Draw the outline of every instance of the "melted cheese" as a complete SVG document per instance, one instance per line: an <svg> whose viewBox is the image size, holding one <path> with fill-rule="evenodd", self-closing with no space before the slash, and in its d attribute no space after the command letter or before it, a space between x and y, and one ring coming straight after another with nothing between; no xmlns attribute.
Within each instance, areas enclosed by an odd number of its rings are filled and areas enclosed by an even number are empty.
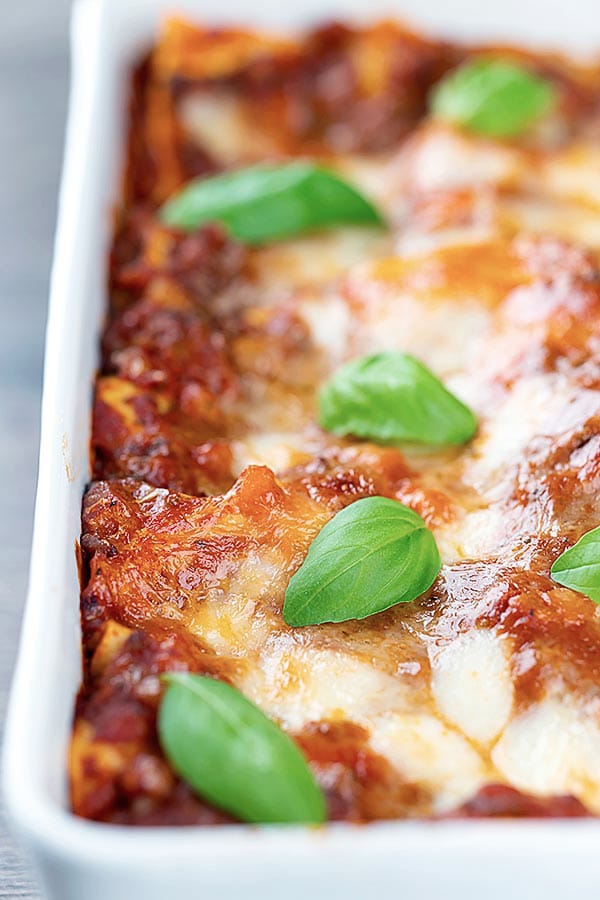
<svg viewBox="0 0 600 900"><path fill-rule="evenodd" d="M434 529L446 564L505 553L507 496L515 463L540 436L565 430L575 403L575 421L586 421L600 411L595 395L573 388L569 375L526 369L509 384L500 384L505 373L542 340L546 319L537 333L519 322L518 307L531 308L529 271L514 260L507 237L522 230L543 234L549 231L597 244L600 236L595 218L576 201L594 202L595 166L600 166L600 152L585 148L585 165L574 164L572 155L549 159L540 177L535 160L523 151L427 124L395 158L362 166L355 158L339 165L377 198L396 225L391 242L398 256L384 261L390 244L348 233L276 245L259 254L257 272L267 286L275 278L289 287L310 282L310 290L300 290L290 299L329 371L352 356L389 349L407 350L422 359L480 414L480 435L461 459L411 458L430 487L442 481L460 509L450 522ZM385 674L367 660L357 661L346 646L326 651L293 642L267 641L240 681L240 688L287 728L296 732L311 721L340 718L367 727L372 747L387 758L404 778L423 784L433 793L435 811L449 809L468 799L483 784L500 780L527 792L550 795L572 792L600 812L600 773L597 726L583 721L569 704L547 699L523 712L515 711L510 642L491 629L459 631L453 640L431 650L430 700L404 689L404 676ZM315 408L309 404L294 433L279 434L271 418L264 422L265 432L248 438L238 463L262 462L282 472L297 454L316 452L311 425ZM437 226L410 216L415 193L423 198L446 193L449 207ZM457 190L473 192L467 220L451 213ZM473 489L468 500L452 489L453 480ZM255 647L255 627L246 631L245 649ZM509 301L517 315L508 321L504 310ZM523 291L521 299L505 300L517 287Z"/></svg>
<svg viewBox="0 0 600 900"><path fill-rule="evenodd" d="M550 783L556 793L585 796L592 809L597 809L600 801L600 787L598 783L598 761L600 754L600 727L597 720L597 710L593 707L585 709L568 697L551 695L513 720L506 729L493 751L494 762L504 777L521 790L542 794L546 793Z"/></svg>
<svg viewBox="0 0 600 900"><path fill-rule="evenodd" d="M477 743L488 744L503 730L511 715L513 703L513 689L509 665L509 658L502 641L493 632L486 630L476 630L459 635L453 642L433 653L431 688L439 711L448 721Z"/></svg>

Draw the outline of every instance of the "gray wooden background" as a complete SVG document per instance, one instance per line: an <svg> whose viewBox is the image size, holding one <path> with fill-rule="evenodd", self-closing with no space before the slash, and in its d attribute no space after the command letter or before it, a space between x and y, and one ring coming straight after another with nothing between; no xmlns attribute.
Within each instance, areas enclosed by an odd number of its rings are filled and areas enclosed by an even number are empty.
<svg viewBox="0 0 600 900"><path fill-rule="evenodd" d="M0 516L0 722L3 722L25 594L36 474L43 338L58 183L62 149L68 82L68 19L71 0L0 0L1 21L0 38L0 322L0 467L2 509ZM9 835L0 809L0 898L40 898L26 864Z"/></svg>

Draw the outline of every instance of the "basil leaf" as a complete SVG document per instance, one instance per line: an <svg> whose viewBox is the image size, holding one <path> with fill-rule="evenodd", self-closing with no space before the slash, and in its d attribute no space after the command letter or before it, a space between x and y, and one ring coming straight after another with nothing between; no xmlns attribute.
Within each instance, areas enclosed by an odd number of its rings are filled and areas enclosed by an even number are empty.
<svg viewBox="0 0 600 900"><path fill-rule="evenodd" d="M468 441L476 431L477 423L472 411L446 389L438 379L417 359L407 354L391 351L360 358L343 365L321 389L319 395L319 422L322 428L339 435L353 435L384 442L405 442L435 445L457 445Z"/></svg>
<svg viewBox="0 0 600 900"><path fill-rule="evenodd" d="M195 230L204 222L215 221L222 223L233 237L251 244L290 237L308 231L344 224L382 225L384 221L375 207L350 185L334 173L308 162L293 162L277 165L259 165L192 181L162 207L160 217L165 224L187 230Z"/></svg>
<svg viewBox="0 0 600 900"><path fill-rule="evenodd" d="M560 555L551 568L550 573L553 580L559 584L577 591L587 596L596 603L600 603L600 526L583 535L573 546Z"/></svg>
<svg viewBox="0 0 600 900"><path fill-rule="evenodd" d="M225 683L208 677L182 673L168 673L164 678L168 685L159 709L158 730L161 745L170 763L198 794L217 807L244 821L259 823L322 823L326 816L325 800L300 750L290 738L237 690Z"/></svg>
<svg viewBox="0 0 600 900"><path fill-rule="evenodd" d="M366 497L345 508L326 524L311 544L304 562L290 580L285 597L283 615L287 625L302 626L364 618L397 604L414 600L430 587L439 573L441 562L434 536L419 515L399 502L385 497Z"/></svg>
<svg viewBox="0 0 600 900"><path fill-rule="evenodd" d="M552 84L517 64L509 61L494 59L474 59L451 72L434 88L431 98L431 111L439 118L466 128L474 132L496 138L513 137L522 133L536 120L550 109L556 93Z"/></svg>

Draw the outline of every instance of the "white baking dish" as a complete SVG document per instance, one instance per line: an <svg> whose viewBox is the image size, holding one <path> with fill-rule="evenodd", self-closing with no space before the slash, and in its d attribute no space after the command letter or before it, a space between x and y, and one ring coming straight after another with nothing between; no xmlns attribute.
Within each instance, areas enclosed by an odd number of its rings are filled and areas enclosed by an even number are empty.
<svg viewBox="0 0 600 900"><path fill-rule="evenodd" d="M73 67L72 91L47 340L40 469L29 595L9 714L4 763L4 789L11 816L33 856L49 895L57 900L125 900L207 895L212 898L341 897L352 900L367 896L415 898L516 897L532 900L592 895L592 885L600 883L600 821L395 823L359 827L342 824L319 830L250 827L129 829L78 820L66 810L65 755L80 672L79 598L74 548L79 535L81 495L89 475L88 452L91 387L97 360L97 342L105 301L105 259L122 149L127 69L139 50L150 42L160 10L178 9L211 21L238 21L285 29L328 17L375 16L389 11L430 29L453 36L535 41L585 51L600 47L600 29L596 1L504 0L491 7L476 0L401 0L363 4L358 0L232 1L218 9L206 0L82 0L75 7L72 32Z"/></svg>

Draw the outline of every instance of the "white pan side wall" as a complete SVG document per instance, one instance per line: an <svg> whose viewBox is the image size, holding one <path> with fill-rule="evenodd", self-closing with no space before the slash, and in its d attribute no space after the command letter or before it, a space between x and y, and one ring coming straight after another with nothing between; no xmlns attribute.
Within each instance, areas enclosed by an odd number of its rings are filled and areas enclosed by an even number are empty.
<svg viewBox="0 0 600 900"><path fill-rule="evenodd" d="M383 897L465 897L484 891L492 899L507 891L531 899L564 896L600 877L600 825L591 822L390 824L360 829L341 825L321 834L277 828L262 832L250 828L128 830L79 821L67 813L65 758L80 670L79 590L74 548L79 536L81 497L90 473L88 455L92 385L98 358L98 340L106 302L106 259L124 146L125 96L129 64L151 40L161 11L177 10L211 22L233 22L285 30L328 18L370 18L389 13L441 34L469 39L510 40L584 50L600 49L600 18L595 0L573 2L505 0L493 6L472 0L403 0L367 3L351 0L288 2L233 0L220 6L201 0L80 0L74 15L72 93L52 283L47 341L40 468L29 595L9 713L4 764L4 789L9 810L42 871L51 896L60 900L117 900L134 895L153 900L183 892L209 891L214 898L273 897L339 896L351 899L376 891ZM536 874L521 882L532 865Z"/></svg>

